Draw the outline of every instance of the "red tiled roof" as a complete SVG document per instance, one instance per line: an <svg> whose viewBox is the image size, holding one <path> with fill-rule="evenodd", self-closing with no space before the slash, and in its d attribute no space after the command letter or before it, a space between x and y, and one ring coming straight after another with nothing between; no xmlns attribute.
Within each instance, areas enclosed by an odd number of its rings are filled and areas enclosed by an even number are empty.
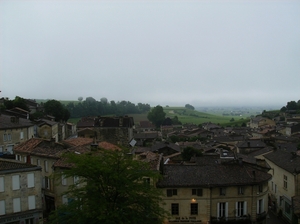
<svg viewBox="0 0 300 224"><path fill-rule="evenodd" d="M70 145L73 146L79 146L91 144L94 141L92 140L94 139L90 138L76 137L78 138L73 138L65 140L64 142L65 142Z"/></svg>

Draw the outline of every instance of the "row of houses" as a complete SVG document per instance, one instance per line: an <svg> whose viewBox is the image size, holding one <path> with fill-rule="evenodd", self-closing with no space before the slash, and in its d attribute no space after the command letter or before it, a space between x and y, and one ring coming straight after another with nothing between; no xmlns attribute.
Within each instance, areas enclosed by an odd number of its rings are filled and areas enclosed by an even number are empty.
<svg viewBox="0 0 300 224"><path fill-rule="evenodd" d="M78 137L58 142L53 138L47 139L34 137L18 142L12 150L18 163L41 168L35 174L36 180L39 180L41 189L40 196L36 193L35 202L35 207L29 205L28 194L21 198L21 210L12 210L15 201L6 200L7 191L0 191L0 203L4 204L6 209L0 213L0 224L15 219L17 223L24 219L26 212L40 211L33 216L27 217L34 223L42 222L42 216L46 217L49 212L69 200L63 194L69 185L75 183L75 179L62 179L58 182L50 177L55 170L67 168L60 159L61 154L66 150L81 152L89 151L96 141L99 148L111 148L118 147L112 144L132 147L132 152L136 157L151 163L163 176L162 180L157 183L157 187L161 188L164 193L165 208L171 215L166 219L166 223L266 223L267 211L271 209L275 212L282 215L288 222L295 223L300 215L298 206L299 202L299 156L297 145L299 138L296 131L291 132L291 136L279 132L277 123L263 121L256 126L241 128L223 128L218 125L209 123L205 124L201 127L191 125L187 128L177 128L168 127L167 131L149 131L151 127L139 132L135 132L133 119L129 117L98 117L94 118L84 118L77 124L78 132ZM202 151L203 157L193 157L189 162L180 160L180 154L187 145ZM181 136L181 138L200 137L206 140L191 142L184 141L173 143L160 140L169 138L174 135ZM3 189L8 189L10 185L6 185L19 171L11 171L11 176L0 173L3 180ZM19 198L13 195L18 191L12 189L10 198ZM23 184L20 190L24 192L27 185ZM273 131L260 132L266 129ZM27 181L24 173L23 181ZM32 205L32 196L30 201Z"/></svg>

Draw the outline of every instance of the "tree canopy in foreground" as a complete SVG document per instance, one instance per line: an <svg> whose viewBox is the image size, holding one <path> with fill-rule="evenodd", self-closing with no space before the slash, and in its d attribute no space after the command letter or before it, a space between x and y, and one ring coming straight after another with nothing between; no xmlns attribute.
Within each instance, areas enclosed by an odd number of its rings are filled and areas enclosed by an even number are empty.
<svg viewBox="0 0 300 224"><path fill-rule="evenodd" d="M156 223L161 223L166 213L160 206L161 201L161 190L155 187L152 181L148 182L149 178L156 181L160 176L159 172L151 170L149 164L138 160L135 160L123 150L119 151L112 151L100 149L99 150L84 154L68 153L64 156L64 160L68 163L72 165L70 169L66 169L62 171L58 171L57 174L67 177L79 177L79 182L75 185L71 185L66 193L69 203L62 206L55 210L50 219L51 223L93 223L114 224L123 223L121 224L147 223L151 224Z"/></svg>

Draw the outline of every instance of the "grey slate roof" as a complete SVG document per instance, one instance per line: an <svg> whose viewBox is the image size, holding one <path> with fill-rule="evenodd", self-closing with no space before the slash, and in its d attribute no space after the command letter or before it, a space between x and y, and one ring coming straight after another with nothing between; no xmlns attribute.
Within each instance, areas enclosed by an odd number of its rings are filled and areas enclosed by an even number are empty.
<svg viewBox="0 0 300 224"><path fill-rule="evenodd" d="M0 159L0 173L7 171L12 171L16 170L20 171L20 169L24 169L25 172L26 170L27 169L37 169L37 170L41 169L41 168L35 165L33 165L26 163L21 162L14 160L4 159Z"/></svg>
<svg viewBox="0 0 300 224"><path fill-rule="evenodd" d="M29 127L34 125L31 121L23 118L15 118L15 116L11 116L2 114L0 116L0 129L12 129L25 127ZM13 120L12 119L15 119L15 120L16 121L12 122Z"/></svg>
<svg viewBox="0 0 300 224"><path fill-rule="evenodd" d="M275 150L275 151L266 155L264 155L264 157L283 169L291 173L300 173L300 157L296 155L296 152L292 152L281 150Z"/></svg>
<svg viewBox="0 0 300 224"><path fill-rule="evenodd" d="M207 187L230 186L235 186L250 185L259 184L269 180L272 176L267 173L246 165L244 164L240 165L237 163L215 163L208 165L165 165L163 173L164 175L162 180L158 182L157 187Z"/></svg>

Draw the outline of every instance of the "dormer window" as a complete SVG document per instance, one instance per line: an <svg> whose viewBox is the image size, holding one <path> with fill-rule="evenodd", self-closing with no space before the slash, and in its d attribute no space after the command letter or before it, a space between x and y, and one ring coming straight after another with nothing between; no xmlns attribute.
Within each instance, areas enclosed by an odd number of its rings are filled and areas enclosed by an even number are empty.
<svg viewBox="0 0 300 224"><path fill-rule="evenodd" d="M226 188L222 187L220 189L220 195L224 196L225 194L226 196Z"/></svg>
<svg viewBox="0 0 300 224"><path fill-rule="evenodd" d="M238 189L238 195L243 195L244 193L244 187L243 186L239 186Z"/></svg>
<svg viewBox="0 0 300 224"><path fill-rule="evenodd" d="M167 197L173 197L171 196L177 195L177 189L167 189Z"/></svg>

